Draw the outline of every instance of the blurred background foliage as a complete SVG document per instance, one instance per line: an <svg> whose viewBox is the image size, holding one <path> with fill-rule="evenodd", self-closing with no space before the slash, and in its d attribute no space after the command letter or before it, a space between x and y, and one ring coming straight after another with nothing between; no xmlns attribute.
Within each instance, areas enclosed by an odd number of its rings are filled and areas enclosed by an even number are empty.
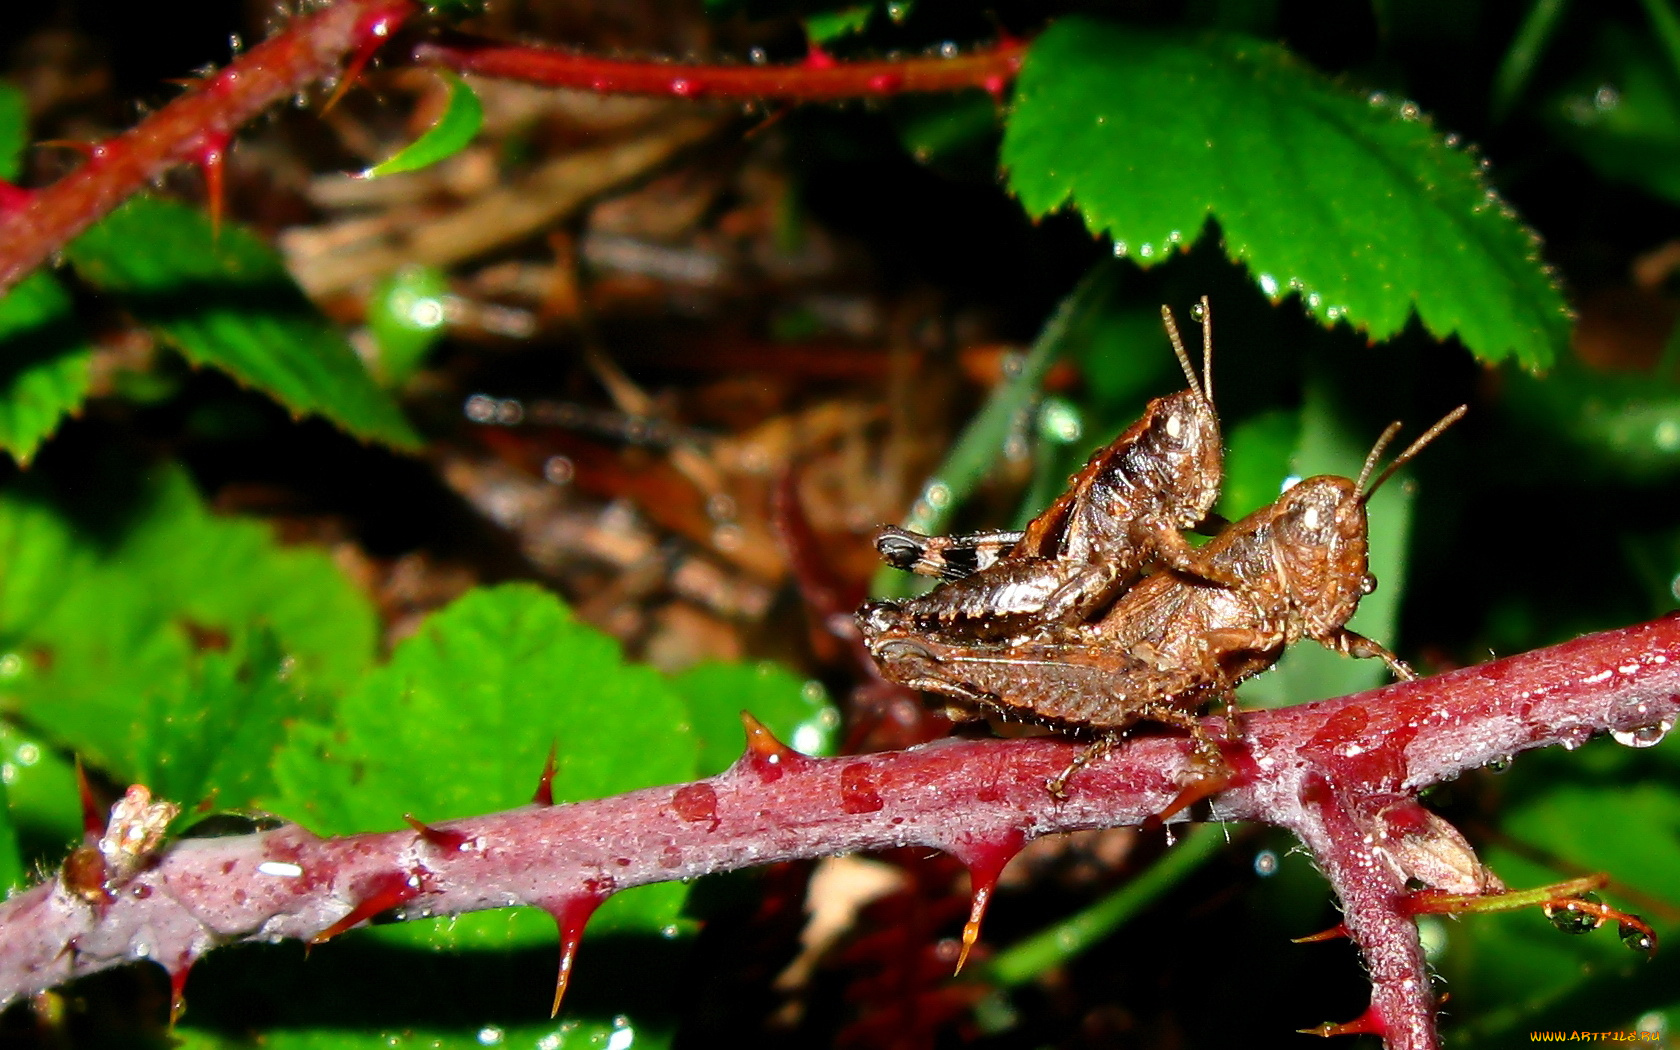
<svg viewBox="0 0 1680 1050"><path fill-rule="evenodd" d="M521 805L555 744L557 798L589 797L716 772L735 754L742 706L804 751L905 746L945 730L912 699L876 688L800 599L828 588L834 608L907 585L878 572L869 539L883 520L936 528L997 527L1030 519L1086 456L1179 382L1157 315L1211 297L1216 393L1228 443L1227 517L1270 502L1287 476L1353 471L1389 419L1415 432L1460 402L1472 411L1373 503L1374 593L1352 625L1434 672L1672 611L1680 584L1680 19L1668 1L1146 2L1041 5L892 0L839 7L757 0L671 5L508 0L465 12L468 28L607 54L706 62L799 62L813 40L838 59L971 51L1006 33L1034 41L1014 89L799 107L596 97L385 65L327 114L312 96L242 131L228 166L225 222L213 230L193 171L125 205L0 301L0 778L0 878L17 887L52 869L79 835L72 757L110 794L137 780L181 802L204 835L274 812L327 834ZM553 930L521 913L377 928L322 948L251 946L215 952L191 976L186 1017L169 1035L164 977L144 965L90 979L0 1015L7 1045L376 1046L1093 1046L1214 1045L1356 1016L1367 994L1351 950L1288 942L1337 921L1323 882L1283 836L1237 827L1177 847L1125 830L1038 843L1011 868L969 980L946 978L967 898L958 866L922 855L828 861L627 893L596 920L562 1019L547 1020ZM1513 886L1607 870L1611 897L1671 936L1680 931L1680 788L1674 744L1636 750L1605 740L1465 777L1429 797ZM6 12L0 177L44 185L79 161L54 140L99 140L171 97L170 85L285 21L271 5L77 3ZM1674 952L1647 962L1605 931L1568 939L1536 912L1425 922L1451 1046L1504 1046L1536 1029L1671 1032L1680 1019ZM1248 705L1294 703L1380 684L1384 669L1302 648L1243 690ZM1085 924L1079 950L1009 951L1062 920ZM1113 895L1160 862L1147 894Z"/></svg>

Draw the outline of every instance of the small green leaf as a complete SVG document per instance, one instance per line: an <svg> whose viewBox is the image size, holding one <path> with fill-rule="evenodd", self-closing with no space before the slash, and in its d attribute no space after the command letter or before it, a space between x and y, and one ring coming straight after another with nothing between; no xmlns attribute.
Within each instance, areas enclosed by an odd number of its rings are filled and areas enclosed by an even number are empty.
<svg viewBox="0 0 1680 1050"><path fill-rule="evenodd" d="M446 70L438 70L450 88L444 111L436 122L416 139L393 156L363 172L361 177L372 178L419 170L445 160L464 149L477 134L483 123L483 106L470 86L458 76Z"/></svg>
<svg viewBox="0 0 1680 1050"><path fill-rule="evenodd" d="M1036 40L1020 77L1001 155L1012 188L1033 217L1070 205L1080 210L1089 229L1112 237L1116 252L1150 267L1198 238L1210 217L1218 221L1226 255L1245 264L1270 298L1298 293L1307 309L1324 322L1346 320L1378 340L1399 332L1413 311L1436 338L1454 335L1485 361L1512 355L1529 368L1545 367L1568 338L1569 318L1562 295L1541 264L1533 237L1490 190L1472 154L1448 144L1410 104L1355 97L1273 45L1232 35L1194 39L1068 17Z"/></svg>
<svg viewBox="0 0 1680 1050"><path fill-rule="evenodd" d="M755 665L713 663L702 665L673 676L671 682L689 704L690 719L700 746L698 773L706 777L728 768L741 754L745 744L740 712L747 711L795 750L814 755L831 754L840 722L838 710L830 704L819 683L793 675L776 664L765 662Z"/></svg>
<svg viewBox="0 0 1680 1050"><path fill-rule="evenodd" d="M428 352L442 338L446 323L447 280L442 271L434 267L411 266L402 268L380 282L370 296L367 309L367 323L378 347L378 369L382 382L389 387L399 387L416 371Z"/></svg>
<svg viewBox="0 0 1680 1050"><path fill-rule="evenodd" d="M845 36L861 32L867 25L873 10L873 5L866 4L810 15L804 19L807 36L814 44L825 44Z"/></svg>
<svg viewBox="0 0 1680 1050"><path fill-rule="evenodd" d="M430 618L395 651L389 664L370 674L341 700L331 724L296 724L274 765L278 794L271 808L326 834L399 828L406 812L428 821L487 813L529 803L550 746L559 747L553 791L557 801L597 798L655 784L680 782L694 776L698 750L683 698L652 668L625 663L613 639L577 621L556 597L531 585L510 585L472 592ZM617 895L605 904L590 926L658 932L678 921L686 886L664 883ZM553 942L553 922L492 914L456 920L456 936L439 924L437 934L451 942L518 942L525 936Z"/></svg>
<svg viewBox="0 0 1680 1050"><path fill-rule="evenodd" d="M214 366L269 394L296 414L320 414L360 437L409 449L420 441L389 397L375 384L338 329L305 298L272 249L248 231L225 223L218 234L199 212L178 203L141 197L132 199L71 243L67 254L83 278L113 296L195 363Z"/></svg>
<svg viewBox="0 0 1680 1050"><path fill-rule="evenodd" d="M74 318L69 296L51 275L39 271L0 295L0 446L26 464L67 413L80 409L90 386L92 351Z"/></svg>
<svg viewBox="0 0 1680 1050"><path fill-rule="evenodd" d="M105 496L104 519L73 518L61 505L40 497L41 483L0 497L0 708L25 713L31 724L121 780L141 781L188 804L215 792L220 805L245 805L267 788L266 769L284 720L313 713L299 696L347 684L371 662L377 632L372 608L321 551L277 548L266 526L210 516L183 472L166 468L127 499L119 499L112 472L78 471L79 483Z"/></svg>
<svg viewBox="0 0 1680 1050"><path fill-rule="evenodd" d="M9 181L17 179L21 170L22 154L28 140L27 100L22 92L9 84L0 84L0 178Z"/></svg>

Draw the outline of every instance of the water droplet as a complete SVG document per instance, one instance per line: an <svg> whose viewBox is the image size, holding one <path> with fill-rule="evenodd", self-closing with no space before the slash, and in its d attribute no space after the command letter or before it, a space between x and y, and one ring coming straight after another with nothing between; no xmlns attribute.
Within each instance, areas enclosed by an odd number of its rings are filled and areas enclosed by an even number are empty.
<svg viewBox="0 0 1680 1050"><path fill-rule="evenodd" d="M1599 87L1594 94L1593 99L1594 108L1602 112L1614 109L1620 104L1620 93L1613 85L1605 84Z"/></svg>
<svg viewBox="0 0 1680 1050"><path fill-rule="evenodd" d="M1129 252L1128 243L1122 240L1118 240L1113 243L1113 253L1115 257L1125 258Z"/></svg>
<svg viewBox="0 0 1680 1050"><path fill-rule="evenodd" d="M1582 725L1575 725L1563 729L1560 734L1560 744L1567 751L1573 751L1578 749L1591 739L1592 731L1590 727Z"/></svg>
<svg viewBox="0 0 1680 1050"><path fill-rule="evenodd" d="M1421 113L1420 107L1414 102L1410 101L1405 101L1399 106L1398 113L1402 120L1409 121L1415 121L1420 117Z"/></svg>
<svg viewBox="0 0 1680 1050"><path fill-rule="evenodd" d="M951 490L948 484L938 480L929 482L924 490L923 497L932 508L942 509L950 504L952 496Z"/></svg>
<svg viewBox="0 0 1680 1050"><path fill-rule="evenodd" d="M908 16L912 6L910 0L889 0L886 6L886 10L889 17L895 24L903 22Z"/></svg>
<svg viewBox="0 0 1680 1050"><path fill-rule="evenodd" d="M1082 416L1077 406L1061 397L1047 397L1041 406L1038 421L1040 434L1045 440L1062 444L1069 444L1079 440L1083 431Z"/></svg>
<svg viewBox="0 0 1680 1050"><path fill-rule="evenodd" d="M956 58L961 51L955 42L949 41L939 44L939 52L940 56L947 59Z"/></svg>
<svg viewBox="0 0 1680 1050"><path fill-rule="evenodd" d="M1448 132L1443 139L1443 143L1449 148L1456 148L1461 144L1462 140L1460 135L1455 132Z"/></svg>
<svg viewBox="0 0 1680 1050"><path fill-rule="evenodd" d="M635 1033L629 1018L623 1015L613 1017L613 1031L606 1041L604 1050L627 1050L634 1045Z"/></svg>
<svg viewBox="0 0 1680 1050"><path fill-rule="evenodd" d="M750 64L762 66L768 62L767 53L763 47L752 47L747 54Z"/></svg>
<svg viewBox="0 0 1680 1050"><path fill-rule="evenodd" d="M1190 315L1193 321L1199 324L1205 321L1207 315L1207 311L1205 305L1199 301L1191 306L1190 311Z"/></svg>
<svg viewBox="0 0 1680 1050"><path fill-rule="evenodd" d="M1373 91L1368 97L1368 103L1374 107L1379 107L1387 105L1388 101L1388 97L1385 93L1378 91Z"/></svg>
<svg viewBox="0 0 1680 1050"><path fill-rule="evenodd" d="M1177 245L1181 243L1183 238L1180 230L1174 230L1169 232L1167 240L1172 244Z"/></svg>
<svg viewBox="0 0 1680 1050"><path fill-rule="evenodd" d="M1655 939L1647 932L1634 925L1623 922L1619 928L1619 936L1623 945L1633 950L1648 954L1655 952Z"/></svg>
<svg viewBox="0 0 1680 1050"><path fill-rule="evenodd" d="M1154 255L1155 249L1151 243L1145 242L1140 246L1139 251L1140 256L1144 258L1150 258Z"/></svg>
<svg viewBox="0 0 1680 1050"><path fill-rule="evenodd" d="M1279 290L1279 285L1277 280L1273 275L1267 274L1260 274L1258 277L1258 282L1264 294L1269 298L1276 298Z"/></svg>
<svg viewBox="0 0 1680 1050"><path fill-rule="evenodd" d="M478 1030L476 1037L479 1044L483 1046L490 1046L499 1045L505 1041L505 1031L497 1025L486 1025Z"/></svg>
<svg viewBox="0 0 1680 1050"><path fill-rule="evenodd" d="M575 466L569 458L559 455L549 457L545 462L543 471L545 479L550 483L557 486L563 486L568 484L575 478Z"/></svg>
<svg viewBox="0 0 1680 1050"><path fill-rule="evenodd" d="M464 405L464 413L469 420L476 423L489 423L494 421L498 402L494 398L481 394L475 394L468 397Z"/></svg>
<svg viewBox="0 0 1680 1050"><path fill-rule="evenodd" d="M1667 717L1655 723L1626 730L1613 730L1610 735L1616 742L1628 747L1639 749L1650 747L1660 743L1673 728L1676 720L1672 717Z"/></svg>
<svg viewBox="0 0 1680 1050"><path fill-rule="evenodd" d="M11 678L20 674L23 669L23 661L20 655L14 652L10 652L0 655L0 678Z"/></svg>
<svg viewBox="0 0 1680 1050"><path fill-rule="evenodd" d="M1511 767L1514 760L1514 756L1508 755L1500 757L1489 763L1487 768L1495 775L1500 775L1506 773Z"/></svg>
<svg viewBox="0 0 1680 1050"><path fill-rule="evenodd" d="M1596 905L1603 903L1597 894L1589 893L1583 894L1577 899L1545 904L1543 909L1547 917L1559 931L1572 935L1580 935L1588 933L1602 925L1603 919L1579 907L1580 902Z"/></svg>
<svg viewBox="0 0 1680 1050"><path fill-rule="evenodd" d="M1254 861L1254 871L1261 877L1270 877L1278 872L1279 864L1279 858L1274 851L1267 849L1256 854Z"/></svg>

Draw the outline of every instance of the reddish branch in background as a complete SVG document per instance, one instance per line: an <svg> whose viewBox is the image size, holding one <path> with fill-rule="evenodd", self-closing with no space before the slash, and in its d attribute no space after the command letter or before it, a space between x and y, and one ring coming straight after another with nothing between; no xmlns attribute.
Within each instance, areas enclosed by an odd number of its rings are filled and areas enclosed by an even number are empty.
<svg viewBox="0 0 1680 1050"><path fill-rule="evenodd" d="M1143 823L1178 794L1190 748L1181 735L1136 739L1081 774L1060 802L1043 787L1081 745L1072 740L945 741L906 751L818 760L797 754L749 722L748 750L729 771L707 780L567 805L541 805L414 830L323 839L295 826L238 838L181 841L157 855L149 867L107 880L97 901L58 877L0 905L0 999L8 1000L141 957L160 962L180 989L194 960L215 946L249 938L319 940L388 908L417 917L526 904L549 910L561 928L565 978L589 912L617 889L797 858L915 845L943 849L971 867L978 916L1005 862L1029 840L1048 833ZM1229 754L1239 777L1210 802L1217 819L1258 821L1288 828L1306 844L1342 902L1345 932L1359 946L1374 986L1371 1007L1360 1019L1320 1032L1378 1032L1392 1050L1436 1048L1435 1001L1413 917L1423 912L1470 909L1499 887L1455 830L1416 803L1421 789L1523 751L1556 744L1572 747L1603 731L1644 745L1680 719L1680 614L1475 667L1324 702L1243 715L1243 740ZM1432 888L1409 891L1408 878Z"/></svg>
<svg viewBox="0 0 1680 1050"><path fill-rule="evenodd" d="M192 162L204 169L212 216L219 216L223 164L233 132L258 114L347 66L334 99L397 28L420 9L410 0L340 0L320 13L294 20L288 27L188 88L187 92L126 133L87 147L88 162L50 186L30 191L0 181L0 294L32 271L83 230L176 165ZM1027 45L1010 39L976 53L843 63L815 51L802 63L773 66L714 66L603 59L558 50L456 38L447 42L418 44L413 60L489 75L603 92L751 100L762 98L796 102L981 88L999 95L1018 70Z"/></svg>

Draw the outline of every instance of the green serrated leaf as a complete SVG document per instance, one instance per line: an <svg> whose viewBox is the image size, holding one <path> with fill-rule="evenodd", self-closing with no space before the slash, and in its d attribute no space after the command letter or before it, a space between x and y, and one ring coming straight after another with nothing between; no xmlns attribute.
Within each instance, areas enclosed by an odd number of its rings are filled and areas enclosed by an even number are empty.
<svg viewBox="0 0 1680 1050"><path fill-rule="evenodd" d="M370 664L377 635L373 610L320 551L278 549L264 525L213 518L181 471L165 468L124 506L97 523L72 518L61 505L28 491L0 496L0 707L23 714L57 743L75 750L119 779L143 782L187 804L214 793L220 805L241 806L266 789L266 768L283 720L312 713L300 695L343 686ZM96 489L110 476L82 480Z"/></svg>
<svg viewBox="0 0 1680 1050"><path fill-rule="evenodd" d="M430 821L485 813L529 803L550 746L558 744L558 771L553 783L556 801L595 798L694 776L698 750L684 698L655 670L624 662L614 640L577 620L555 596L528 584L475 590L428 619L416 634L399 645L389 664L370 674L343 698L330 725L296 724L274 765L278 794L269 807L326 834L401 828L405 812ZM686 886L664 883L617 895L604 905L590 927L658 932L677 922ZM496 940L485 928L511 922L552 943L552 923L488 915L458 919L450 942ZM392 926L390 936L403 939L431 937ZM452 932L440 925L434 929L439 938Z"/></svg>
<svg viewBox="0 0 1680 1050"><path fill-rule="evenodd" d="M482 104L473 90L462 78L446 70L438 70L450 89L445 108L436 122L411 143L396 154L363 172L361 177L372 178L419 170L454 156L468 145L482 127L484 114Z"/></svg>
<svg viewBox="0 0 1680 1050"><path fill-rule="evenodd" d="M1034 217L1071 205L1081 212L1089 229L1112 237L1117 252L1149 267L1196 239L1210 217L1218 221L1227 255L1247 265L1264 291L1274 299L1297 291L1308 310L1327 323L1344 319L1378 339L1397 334L1413 311L1438 339L1454 335L1485 361L1512 355L1529 368L1545 367L1568 338L1569 323L1565 300L1540 263L1532 236L1491 193L1471 153L1451 147L1411 106L1354 97L1271 44L1236 36L1188 38L1071 17L1053 26L1034 43L1021 75L1001 154L1011 187Z"/></svg>
<svg viewBox="0 0 1680 1050"><path fill-rule="evenodd" d="M22 155L28 139L27 101L22 91L8 84L0 84L0 178L10 181L17 179L21 170Z"/></svg>
<svg viewBox="0 0 1680 1050"><path fill-rule="evenodd" d="M72 242L66 254L85 280L110 294L195 363L217 367L272 396L296 414L319 414L362 438L405 448L417 447L420 441L389 397L376 385L337 328L307 301L271 248L245 229L225 223L218 234L201 213L175 202L135 197Z"/></svg>
<svg viewBox="0 0 1680 1050"><path fill-rule="evenodd" d="M740 713L749 712L781 739L805 754L820 755L832 753L840 720L838 710L829 702L819 683L792 674L771 662L754 665L712 663L696 666L669 679L687 703L700 748L698 774L707 777L727 768L743 753L744 737Z"/></svg>
<svg viewBox="0 0 1680 1050"><path fill-rule="evenodd" d="M90 386L92 350L75 320L69 296L50 274L38 271L0 295L0 446L25 465L66 414L80 409Z"/></svg>

